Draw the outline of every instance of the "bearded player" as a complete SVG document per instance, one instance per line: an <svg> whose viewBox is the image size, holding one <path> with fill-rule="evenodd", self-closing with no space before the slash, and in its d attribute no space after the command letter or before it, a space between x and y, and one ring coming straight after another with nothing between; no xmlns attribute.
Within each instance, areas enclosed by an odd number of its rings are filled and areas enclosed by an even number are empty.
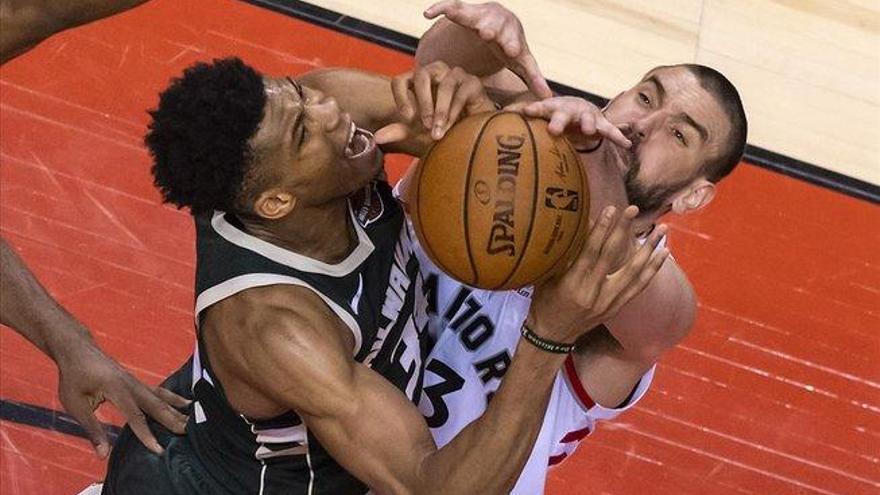
<svg viewBox="0 0 880 495"><path fill-rule="evenodd" d="M724 76L710 68L694 65L681 65L651 69L637 85L618 94L603 111L581 98L559 97L512 105L508 108L549 120L551 132L566 135L579 151L582 164L589 172L592 212L608 204L639 206L626 211L635 243L644 239L664 213L686 214L703 208L714 198L715 184L738 164L745 145L746 120L738 92ZM513 493L542 493L548 469L566 458L599 421L610 420L635 404L648 390L657 360L689 333L696 312L696 297L681 268L670 258L646 290L623 307L617 315L572 342L565 364L556 379L539 437ZM446 277L419 249L427 290L432 332L437 341L428 360L424 392L420 406L440 446L480 415L490 401L508 370L523 321L552 319L554 315L534 310L531 288L506 292L475 290ZM499 103L509 103L528 89L533 97L550 97L550 92L530 52L517 17L496 3L472 5L452 1L439 3L425 12L430 17L445 15L423 38L416 56L421 68L396 83L397 88L413 87L415 96L397 90L401 115L413 115L413 107L436 139L449 128L447 113L430 106L442 96L420 92L416 79L436 77L449 67L435 61L442 60L482 76L491 96Z"/></svg>

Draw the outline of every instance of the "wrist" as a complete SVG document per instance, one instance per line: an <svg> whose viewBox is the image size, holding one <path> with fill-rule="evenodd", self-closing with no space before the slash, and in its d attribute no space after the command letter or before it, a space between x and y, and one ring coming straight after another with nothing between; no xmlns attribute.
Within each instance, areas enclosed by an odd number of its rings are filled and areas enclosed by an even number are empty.
<svg viewBox="0 0 880 495"><path fill-rule="evenodd" d="M540 335L525 321L521 328L521 335L528 343L543 351L555 354L561 354L566 355L572 352L576 348L575 343L560 342L545 338Z"/></svg>
<svg viewBox="0 0 880 495"><path fill-rule="evenodd" d="M57 328L49 331L49 337L46 341L47 353L56 363L60 367L64 366L71 362L75 362L85 355L90 354L95 351L100 352L90 335L84 328L78 325L79 328L68 330L61 330Z"/></svg>

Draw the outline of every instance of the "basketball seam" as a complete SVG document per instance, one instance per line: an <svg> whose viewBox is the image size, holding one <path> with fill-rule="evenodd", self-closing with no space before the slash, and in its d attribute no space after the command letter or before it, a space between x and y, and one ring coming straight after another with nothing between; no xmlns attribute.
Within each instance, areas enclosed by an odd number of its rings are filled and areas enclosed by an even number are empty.
<svg viewBox="0 0 880 495"><path fill-rule="evenodd" d="M467 175L464 184L464 195L463 216L464 234L467 248L466 250L471 267L474 275L473 280L470 285L477 286L479 282L479 276L472 252L472 240L470 236L468 218L470 198L469 189L470 191L473 164L477 151L480 148L482 136L492 120L506 112L499 112L492 116L484 122L476 138L472 147L467 169Z"/></svg>
<svg viewBox="0 0 880 495"><path fill-rule="evenodd" d="M536 216L538 201L538 194L540 178L539 169L539 158L537 148L537 144L529 122L520 114L515 114L522 120L530 137L533 155L534 169L534 185L533 198L529 223L522 249L516 263L505 280L495 287L497 289L502 287L510 281L516 274L527 251L530 242Z"/></svg>
<svg viewBox="0 0 880 495"><path fill-rule="evenodd" d="M415 224L417 236L421 232L422 247L431 259L438 261L437 255L432 249L426 234L421 227L422 223L422 211L420 183L425 167L427 167L427 159L434 147L433 143L418 164L417 175L414 179L416 211L417 222Z"/></svg>

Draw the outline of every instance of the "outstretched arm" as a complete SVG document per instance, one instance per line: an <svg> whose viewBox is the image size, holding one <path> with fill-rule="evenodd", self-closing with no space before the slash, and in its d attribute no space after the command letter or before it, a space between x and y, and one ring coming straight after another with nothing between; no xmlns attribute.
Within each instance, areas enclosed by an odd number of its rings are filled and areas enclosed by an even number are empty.
<svg viewBox="0 0 880 495"><path fill-rule="evenodd" d="M132 8L145 2L145 0L0 0L0 63L4 63L32 48L45 39L61 31L88 23Z"/></svg>
<svg viewBox="0 0 880 495"><path fill-rule="evenodd" d="M100 457L106 456L110 447L105 432L93 412L105 399L113 401L127 419L135 433L150 450L159 453L162 449L147 426L144 414L151 416L170 430L180 434L184 431L186 418L171 406L184 406L189 402L166 389L149 390L99 349L86 328L77 321L50 296L4 240L0 239L0 323L16 330L56 362L60 373L59 396L64 407L87 431Z"/></svg>

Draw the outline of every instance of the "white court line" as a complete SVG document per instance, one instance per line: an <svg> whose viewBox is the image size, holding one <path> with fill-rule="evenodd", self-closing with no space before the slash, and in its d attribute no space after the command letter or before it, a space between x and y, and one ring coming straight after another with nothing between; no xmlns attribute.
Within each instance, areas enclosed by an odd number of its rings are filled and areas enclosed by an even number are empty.
<svg viewBox="0 0 880 495"><path fill-rule="evenodd" d="M812 485L746 464L696 448L670 440L666 438L644 432L629 425L621 427L633 433L676 447L722 462L775 479L781 481L825 495L843 495L836 492L832 492Z"/></svg>
<svg viewBox="0 0 880 495"><path fill-rule="evenodd" d="M778 351L772 350L745 340L740 339L734 336L729 336L728 340L735 343L778 357L791 361L850 380L855 382L864 384L876 389L880 389L880 383L875 382L870 380L831 368Z"/></svg>
<svg viewBox="0 0 880 495"><path fill-rule="evenodd" d="M781 375L774 374L764 370L746 365L683 345L679 345L678 348L697 354L701 356L733 366L737 368L746 370L758 375L774 379L793 386L837 400L841 398L835 393L816 387L812 385L794 380Z"/></svg>
<svg viewBox="0 0 880 495"><path fill-rule="evenodd" d="M32 88L18 85L7 80L0 79L0 85L7 86L26 93L46 99L55 103L85 111L102 117L108 119L131 126L133 130L137 130L139 132L143 132L144 126L138 122L125 119L113 114L100 111L90 107L83 106L61 98L43 92L37 91Z"/></svg>
<svg viewBox="0 0 880 495"><path fill-rule="evenodd" d="M761 451L775 455L816 468L829 471L840 476L864 483L880 488L880 482L873 480L864 478L842 470L774 449L737 437L700 425L672 417L642 406L639 410L654 416L695 429L732 441L739 444L746 445Z"/></svg>
<svg viewBox="0 0 880 495"><path fill-rule="evenodd" d="M698 303L698 307L721 315L759 327L786 336L791 336L791 333L782 329L773 326L741 315L724 311L718 308L700 303Z"/></svg>

